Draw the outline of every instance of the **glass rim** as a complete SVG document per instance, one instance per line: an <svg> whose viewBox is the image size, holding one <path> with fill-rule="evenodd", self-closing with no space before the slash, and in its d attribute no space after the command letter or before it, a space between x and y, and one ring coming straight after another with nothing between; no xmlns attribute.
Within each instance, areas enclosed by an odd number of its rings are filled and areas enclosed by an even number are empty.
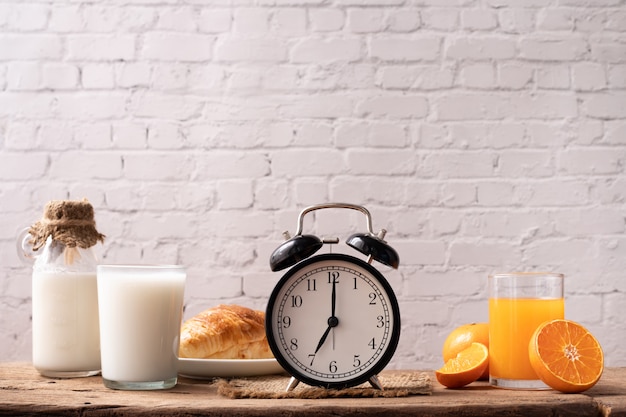
<svg viewBox="0 0 626 417"><path fill-rule="evenodd" d="M97 269L125 270L183 270L186 268L182 265L170 264L98 264Z"/></svg>
<svg viewBox="0 0 626 417"><path fill-rule="evenodd" d="M488 278L506 278L529 277L546 277L559 278L563 279L565 274L561 273L549 272L544 272L530 271L528 272L519 272L497 273L489 274Z"/></svg>

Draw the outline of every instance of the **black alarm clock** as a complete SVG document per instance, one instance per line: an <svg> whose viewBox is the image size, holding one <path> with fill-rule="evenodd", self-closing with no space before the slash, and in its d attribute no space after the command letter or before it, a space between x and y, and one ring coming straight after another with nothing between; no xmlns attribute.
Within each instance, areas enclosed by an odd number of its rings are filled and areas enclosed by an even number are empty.
<svg viewBox="0 0 626 417"><path fill-rule="evenodd" d="M286 389L291 391L299 382L331 389L340 389L368 382L375 388L383 389L376 375L388 364L396 350L400 335L400 315L398 301L387 279L371 264L373 260L395 268L399 265L398 253L383 240L386 232L383 228L377 235L373 233L370 212L362 206L340 203L330 203L311 206L301 211L295 236L291 237L285 232L286 241L274 251L270 258L272 272L291 267L281 278L271 293L266 310L266 332L269 345L277 361L292 377ZM367 218L367 233L352 234L346 241L347 245L367 256L366 260L339 253L329 253L313 256L324 244L337 244L339 239L321 239L314 235L302 234L304 216L312 211L332 208L360 210Z"/></svg>

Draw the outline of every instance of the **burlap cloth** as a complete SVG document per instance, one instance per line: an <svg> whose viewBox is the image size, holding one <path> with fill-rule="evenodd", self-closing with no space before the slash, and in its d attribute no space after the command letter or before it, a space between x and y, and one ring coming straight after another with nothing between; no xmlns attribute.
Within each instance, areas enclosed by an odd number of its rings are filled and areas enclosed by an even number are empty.
<svg viewBox="0 0 626 417"><path fill-rule="evenodd" d="M97 243L103 241L104 235L100 233L96 230L94 217L94 209L86 198L81 201L61 200L53 200L47 203L44 208L43 217L31 226L28 233L32 236L31 244L35 252L44 245L48 237L52 235L52 239L61 243L70 248L78 247L81 248L88 248L93 246Z"/></svg>
<svg viewBox="0 0 626 417"><path fill-rule="evenodd" d="M288 376L277 375L261 377L229 379L221 379L217 381L218 393L232 399L280 399L287 398L312 399L350 397L403 397L415 395L429 395L433 392L430 377L425 372L407 371L393 371L379 375L378 377L384 389L380 390L374 388L368 383L363 384L356 387L341 389L327 389L311 386L301 383L293 390L289 392L285 391L290 379Z"/></svg>

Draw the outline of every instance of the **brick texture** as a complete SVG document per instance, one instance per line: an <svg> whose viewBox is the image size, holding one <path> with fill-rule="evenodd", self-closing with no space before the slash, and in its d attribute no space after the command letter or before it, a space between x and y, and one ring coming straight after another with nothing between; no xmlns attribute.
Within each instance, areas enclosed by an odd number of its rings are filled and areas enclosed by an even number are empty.
<svg viewBox="0 0 626 417"><path fill-rule="evenodd" d="M75 0L0 1L0 336L1 360L30 360L31 273L15 254L16 232L38 219L47 200L87 197L95 207L98 227L108 238L97 250L103 262L180 263L188 267L185 318L218 303L239 303L264 310L269 293L281 274L269 271L269 255L281 242L284 229L294 233L299 210L310 204L339 200L364 205L372 212L375 229L387 228L387 241L399 251L401 263L397 272L383 267L401 302L403 336L391 367L432 369L442 365L441 348L445 336L459 324L487 320L487 274L500 270L556 270L566 275L566 316L585 324L602 342L608 366L626 366L624 305L626 260L626 4L621 0L515 1L360 0L152 1L99 2ZM305 225L310 233L344 238L365 228L360 214L327 211ZM344 243L332 250L351 252Z"/></svg>

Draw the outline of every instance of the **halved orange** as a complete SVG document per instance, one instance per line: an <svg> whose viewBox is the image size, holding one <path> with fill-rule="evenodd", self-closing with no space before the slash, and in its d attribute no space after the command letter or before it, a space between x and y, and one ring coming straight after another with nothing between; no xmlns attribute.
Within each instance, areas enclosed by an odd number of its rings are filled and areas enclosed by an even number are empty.
<svg viewBox="0 0 626 417"><path fill-rule="evenodd" d="M481 343L489 349L489 328L488 323L482 322L484 323L475 323L465 324L457 327L450 332L443 344L442 353L444 363L457 356L458 353L468 347L474 342ZM489 368L488 365L479 379L489 380Z"/></svg>
<svg viewBox="0 0 626 417"><path fill-rule="evenodd" d="M439 383L449 388L459 388L477 380L481 376L488 365L489 356L487 347L480 343L474 342L468 347L457 354L454 358L450 359L439 369L435 371L435 375Z"/></svg>
<svg viewBox="0 0 626 417"><path fill-rule="evenodd" d="M581 392L595 385L603 373L603 352L599 343L591 333L581 325L572 321L559 319L546 322L539 326L531 338L529 345L529 356L531 364L540 379L553 389L567 393Z"/></svg>

